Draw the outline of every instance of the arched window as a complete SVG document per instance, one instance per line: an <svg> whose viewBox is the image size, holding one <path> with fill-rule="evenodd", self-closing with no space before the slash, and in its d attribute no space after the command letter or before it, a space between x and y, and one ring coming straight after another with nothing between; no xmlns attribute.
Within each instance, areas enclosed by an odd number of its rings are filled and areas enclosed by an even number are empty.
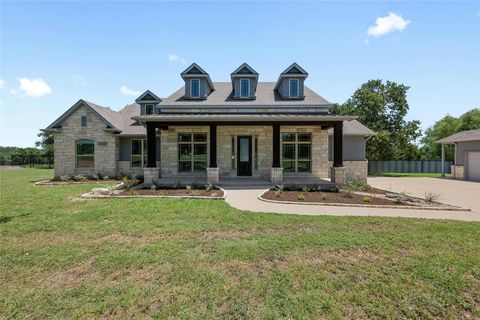
<svg viewBox="0 0 480 320"><path fill-rule="evenodd" d="M94 167L94 141L86 139L81 139L83 140L77 140L76 145L76 147L77 167Z"/></svg>

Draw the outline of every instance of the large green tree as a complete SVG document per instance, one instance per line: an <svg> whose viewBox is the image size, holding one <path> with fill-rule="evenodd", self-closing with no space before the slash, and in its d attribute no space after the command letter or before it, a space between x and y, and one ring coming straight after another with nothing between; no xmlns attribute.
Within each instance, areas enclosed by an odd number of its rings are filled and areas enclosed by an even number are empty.
<svg viewBox="0 0 480 320"><path fill-rule="evenodd" d="M429 160L439 160L441 157L441 145L434 143L436 141L461 131L477 129L480 129L480 108L475 108L465 113L458 118L448 115L447 115L438 121L432 126L427 129L424 136L421 141L423 145L422 148L422 159ZM454 150L453 146L446 146L445 152L446 160L454 160Z"/></svg>
<svg viewBox="0 0 480 320"><path fill-rule="evenodd" d="M419 149L415 141L421 136L420 123L418 120L408 121L405 119L409 109L407 97L408 86L389 81L385 82L378 80L371 80L361 85L345 103L341 104L335 104L331 111L335 114L348 115L353 115L358 116L358 120L378 134L367 141L366 153L368 160L411 160L419 158Z"/></svg>

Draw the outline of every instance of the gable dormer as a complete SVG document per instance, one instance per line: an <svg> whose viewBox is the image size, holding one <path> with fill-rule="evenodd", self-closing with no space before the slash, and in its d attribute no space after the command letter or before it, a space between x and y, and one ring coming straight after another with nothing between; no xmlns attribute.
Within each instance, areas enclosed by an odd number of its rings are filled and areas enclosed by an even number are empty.
<svg viewBox="0 0 480 320"><path fill-rule="evenodd" d="M294 63L291 65L281 73L275 87L281 98L284 99L302 100L305 98L304 93L304 80L308 77L308 73L296 63Z"/></svg>
<svg viewBox="0 0 480 320"><path fill-rule="evenodd" d="M140 96L135 100L140 106L140 114L143 115L148 115L157 114L158 112L158 105L161 101L161 99L152 92L149 90L147 90Z"/></svg>
<svg viewBox="0 0 480 320"><path fill-rule="evenodd" d="M233 90L233 98L241 100L242 99L251 100L255 99L257 85L259 74L252 68L246 63L244 63L239 67L235 71L231 73L231 77Z"/></svg>
<svg viewBox="0 0 480 320"><path fill-rule="evenodd" d="M185 83L185 92L184 99L206 99L211 92L215 90L214 86L212 82L208 73L195 63L192 64L180 74Z"/></svg>

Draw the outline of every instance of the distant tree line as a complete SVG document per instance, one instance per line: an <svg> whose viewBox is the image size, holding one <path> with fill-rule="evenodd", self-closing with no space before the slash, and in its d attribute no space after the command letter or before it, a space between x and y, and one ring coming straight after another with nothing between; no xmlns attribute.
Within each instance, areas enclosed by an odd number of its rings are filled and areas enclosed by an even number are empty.
<svg viewBox="0 0 480 320"><path fill-rule="evenodd" d="M406 116L409 109L407 98L408 86L389 81L371 80L360 86L344 104L333 104L332 113L342 115L353 115L358 116L358 120L378 134L367 140L366 155L368 160L440 160L440 145L433 142L460 131L476 129L480 129L480 109L476 108L469 111L457 118L448 115L438 121L431 127L426 130L423 136L420 127L420 121L416 120L407 121ZM446 160L453 160L453 147L446 147Z"/></svg>
<svg viewBox="0 0 480 320"><path fill-rule="evenodd" d="M6 146L0 146L0 165L10 165L12 160L12 155L17 159L27 159L31 156L34 156L53 159L53 135L49 133L44 133L42 132L37 135L41 140L35 142L36 147L26 147L26 148Z"/></svg>

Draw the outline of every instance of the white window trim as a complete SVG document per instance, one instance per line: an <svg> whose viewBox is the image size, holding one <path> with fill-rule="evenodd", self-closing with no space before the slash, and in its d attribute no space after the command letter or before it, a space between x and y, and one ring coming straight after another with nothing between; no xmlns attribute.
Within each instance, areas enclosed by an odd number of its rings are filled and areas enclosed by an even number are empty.
<svg viewBox="0 0 480 320"><path fill-rule="evenodd" d="M155 106L152 104L145 104L145 115L149 115L147 112L147 108L151 107L152 109L152 113L151 113L152 115L155 114Z"/></svg>
<svg viewBox="0 0 480 320"><path fill-rule="evenodd" d="M148 158L145 162L144 159L145 154L144 147L144 141L146 141L146 139L132 139L131 141L130 166L133 167L139 167L141 168L146 166L148 161ZM133 159L133 141L140 141L141 145L141 165L139 166L134 166L132 165Z"/></svg>
<svg viewBox="0 0 480 320"><path fill-rule="evenodd" d="M195 98L199 98L200 96L200 79L190 79L190 97ZM193 88L192 84L194 81L198 81L198 96L194 96L193 93Z"/></svg>
<svg viewBox="0 0 480 320"><path fill-rule="evenodd" d="M297 79L290 79L288 80L289 86L289 97L294 98L298 98L299 96L299 80ZM291 84L292 80L295 81L296 81L297 93L297 95L296 96L292 96L291 93Z"/></svg>
<svg viewBox="0 0 480 320"><path fill-rule="evenodd" d="M246 78L241 78L240 81L240 95L238 95L242 98L246 98L250 97L250 79ZM242 96L242 81L247 81L247 94L246 96Z"/></svg>

